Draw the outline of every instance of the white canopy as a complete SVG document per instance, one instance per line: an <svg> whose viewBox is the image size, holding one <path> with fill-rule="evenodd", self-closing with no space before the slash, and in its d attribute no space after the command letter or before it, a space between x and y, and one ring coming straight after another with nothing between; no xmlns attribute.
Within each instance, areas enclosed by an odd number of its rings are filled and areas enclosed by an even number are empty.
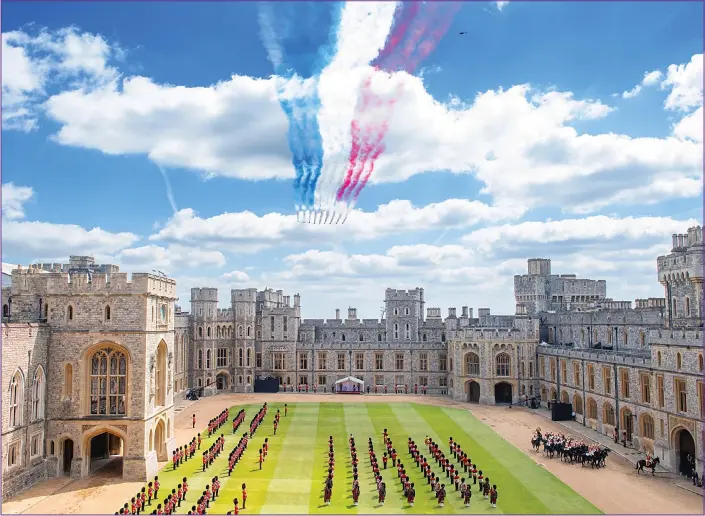
<svg viewBox="0 0 705 516"><path fill-rule="evenodd" d="M337 381L334 383L339 384L349 382L357 383L359 384L363 384L365 383L361 380L357 378L350 376L348 376Z"/></svg>

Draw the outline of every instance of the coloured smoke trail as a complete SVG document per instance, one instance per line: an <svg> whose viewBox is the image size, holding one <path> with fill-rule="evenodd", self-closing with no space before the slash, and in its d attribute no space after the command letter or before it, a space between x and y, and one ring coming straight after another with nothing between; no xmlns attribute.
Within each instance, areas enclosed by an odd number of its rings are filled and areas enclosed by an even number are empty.
<svg viewBox="0 0 705 516"><path fill-rule="evenodd" d="M276 96L289 122L287 138L295 172L294 187L295 207L298 220L310 222L314 216L315 191L320 178L324 158L321 132L318 120L318 115L321 105L318 93L318 84L321 72L328 64L335 51L340 16L343 2L309 2L293 4L287 3L275 4L267 2L259 4L260 33L275 75ZM327 32L321 28L330 27Z"/></svg>
<svg viewBox="0 0 705 516"><path fill-rule="evenodd" d="M374 172L376 162L385 149L384 139L389 128L389 121L393 113L395 104L401 93L401 81L387 93L375 91L373 80L381 75L389 77L400 71L413 74L419 65L436 47L449 28L454 16L461 7L460 3L414 3L397 3L392 28L385 44L372 64L374 70L363 83L351 128L351 144L348 164L344 178L336 194L336 202L341 212L336 220L344 223L363 189Z"/></svg>

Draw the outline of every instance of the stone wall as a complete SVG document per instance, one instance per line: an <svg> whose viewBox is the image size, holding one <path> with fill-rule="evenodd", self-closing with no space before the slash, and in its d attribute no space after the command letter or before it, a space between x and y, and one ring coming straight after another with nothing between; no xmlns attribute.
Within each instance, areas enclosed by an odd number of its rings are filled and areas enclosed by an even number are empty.
<svg viewBox="0 0 705 516"><path fill-rule="evenodd" d="M47 477L46 459L48 451L45 446L45 430L48 402L45 395L52 390L47 388L47 374L49 329L45 324L29 323L3 323L2 328L3 355L2 366L2 379L4 387L2 391L2 481L3 497L11 496L29 487L36 482ZM17 414L19 418L14 425L10 426L10 388L13 378L17 379L21 394ZM45 389L42 394L44 398L43 409L37 414L33 414L34 380L43 376ZM10 464L10 455L11 449L15 458L14 464Z"/></svg>

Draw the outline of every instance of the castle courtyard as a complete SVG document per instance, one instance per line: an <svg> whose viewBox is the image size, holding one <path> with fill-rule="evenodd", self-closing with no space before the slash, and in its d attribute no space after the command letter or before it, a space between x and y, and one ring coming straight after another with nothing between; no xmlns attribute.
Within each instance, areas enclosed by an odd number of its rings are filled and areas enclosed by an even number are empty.
<svg viewBox="0 0 705 516"><path fill-rule="evenodd" d="M418 403L467 410L504 439L536 462L537 467L547 470L604 513L664 513L691 514L701 512L703 501L702 496L683 488L684 482L660 476L637 475L633 464L613 453L608 457L606 468L592 469L548 458L542 452L536 453L531 449L530 438L537 426L545 432L572 434L565 426L552 422L535 410L468 404L434 396L378 395L355 396L287 393L271 394L232 394L228 393L204 398L190 404L184 403L175 417L174 436L177 443L189 442L197 430L227 407L267 403L273 409L286 403L290 405L306 403L378 403L399 404ZM2 507L2 514L81 514L110 513L143 487L144 482L124 482L114 465L109 464L89 477L74 479L58 477L40 483L4 503ZM197 428L192 430L192 414L196 414ZM243 512L260 513L258 506ZM367 436L361 434L356 438L363 444ZM160 468L172 469L165 463L159 463ZM269 425L265 425L265 435L269 434ZM584 439L580 434L573 437ZM230 433L226 425L225 434Z"/></svg>

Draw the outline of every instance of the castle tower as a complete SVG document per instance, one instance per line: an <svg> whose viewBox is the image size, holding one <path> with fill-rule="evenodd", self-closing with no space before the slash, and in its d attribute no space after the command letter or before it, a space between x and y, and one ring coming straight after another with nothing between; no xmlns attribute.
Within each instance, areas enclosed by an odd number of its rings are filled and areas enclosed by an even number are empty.
<svg viewBox="0 0 705 516"><path fill-rule="evenodd" d="M231 301L234 315L235 341L233 368L236 388L244 391L250 389L250 393L254 383L256 363L256 322L257 288L233 289L231 293Z"/></svg>
<svg viewBox="0 0 705 516"><path fill-rule="evenodd" d="M191 386L195 388L203 387L215 393L216 337L215 332L217 315L218 297L218 288L191 288L191 312L193 316L193 336L192 340L194 351L192 369L194 373L191 379Z"/></svg>
<svg viewBox="0 0 705 516"><path fill-rule="evenodd" d="M396 342L410 341L414 342L419 340L419 334L420 324L423 319L422 309L423 305L423 289L417 287L416 289L407 291L403 290L387 289L385 293L386 322L387 326L387 341Z"/></svg>

